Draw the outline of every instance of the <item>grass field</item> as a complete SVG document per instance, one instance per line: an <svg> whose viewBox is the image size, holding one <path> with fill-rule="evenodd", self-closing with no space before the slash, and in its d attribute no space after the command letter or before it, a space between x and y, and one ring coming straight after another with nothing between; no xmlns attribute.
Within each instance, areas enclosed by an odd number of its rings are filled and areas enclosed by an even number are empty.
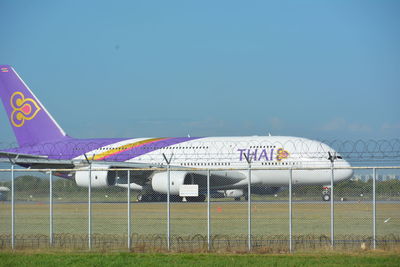
<svg viewBox="0 0 400 267"><path fill-rule="evenodd" d="M295 255L257 255L251 254L243 255L227 254L229 255L207 254L138 254L126 253L110 254L88 253L37 253L3 253L0 253L0 266L106 266L211 266L399 266L400 258L398 254L379 253L347 254L330 253Z"/></svg>
<svg viewBox="0 0 400 267"><path fill-rule="evenodd" d="M269 252L288 252L289 225L288 204L279 202L257 202L252 205L252 225L253 245L255 250ZM211 202L211 220L212 248L216 251L244 251L247 246L247 202ZM175 251L205 251L207 244L207 203L171 203L171 224L172 246ZM298 250L311 250L328 247L330 234L330 203L311 202L309 203L293 203L293 226L294 248ZM132 246L137 251L164 251L166 246L167 214L165 203L135 203L131 205ZM335 237L338 247L348 249L359 249L362 243L370 247L372 232L372 204L363 202L340 202L335 205ZM92 203L92 230L95 247L101 249L126 249L127 231L127 203ZM55 202L53 223L56 243L58 247L77 249L87 249L88 210L87 203L79 202ZM16 243L19 248L47 247L49 238L49 204L45 202L36 202L18 201L16 205ZM389 249L400 246L400 203L392 202L377 204L377 222L378 248ZM2 202L0 206L0 246L6 248L10 246L11 220L11 208L9 202Z"/></svg>

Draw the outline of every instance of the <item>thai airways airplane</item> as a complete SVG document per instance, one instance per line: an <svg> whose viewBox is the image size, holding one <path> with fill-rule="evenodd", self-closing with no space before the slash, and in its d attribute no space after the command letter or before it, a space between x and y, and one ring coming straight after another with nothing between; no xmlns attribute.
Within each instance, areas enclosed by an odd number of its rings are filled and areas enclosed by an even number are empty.
<svg viewBox="0 0 400 267"><path fill-rule="evenodd" d="M340 156L334 149L323 143L305 138L280 136L220 137L176 137L77 139L67 135L11 66L7 65L0 65L0 95L19 147L0 151L0 156L9 158L16 164L29 168L75 169L79 171L60 171L54 174L69 179L75 179L77 185L87 187L90 183L92 187L120 186L140 191L141 201L162 200L168 191L166 164L173 168L170 173L170 194L178 199L182 185L198 185L198 197L187 198L188 201L204 201L207 182L207 170L211 170L210 185L212 192L237 199L243 196L247 199L248 175L247 167L252 166L251 181L251 191L255 194L274 194L282 187L287 186L289 177L288 169L293 168L292 178L293 184L312 184L323 185L330 184L331 176L331 164L338 168L334 170L334 182L350 178L353 173L349 163ZM149 171L130 171L130 184L128 184L127 171L112 171L113 168L139 168L149 167L154 169ZM300 170L300 168L313 168L328 168L326 169ZM89 163L92 171L80 171L89 169Z"/></svg>

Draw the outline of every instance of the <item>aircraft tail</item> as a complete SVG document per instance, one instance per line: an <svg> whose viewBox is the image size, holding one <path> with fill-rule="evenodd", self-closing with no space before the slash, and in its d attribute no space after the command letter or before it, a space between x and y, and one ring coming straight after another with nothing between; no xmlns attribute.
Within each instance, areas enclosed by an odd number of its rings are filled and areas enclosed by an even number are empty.
<svg viewBox="0 0 400 267"><path fill-rule="evenodd" d="M16 137L19 146L32 145L49 141L60 140L67 137L65 133L32 92L11 66L7 65L0 65L0 97L6 110L10 122Z"/></svg>

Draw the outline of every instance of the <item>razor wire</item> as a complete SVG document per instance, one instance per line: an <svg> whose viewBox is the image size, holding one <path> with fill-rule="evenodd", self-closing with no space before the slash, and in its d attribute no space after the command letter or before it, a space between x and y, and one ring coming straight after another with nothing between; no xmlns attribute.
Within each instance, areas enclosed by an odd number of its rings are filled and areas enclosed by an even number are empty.
<svg viewBox="0 0 400 267"><path fill-rule="evenodd" d="M93 204L94 212L90 215L93 219L93 234L88 235L85 228L87 195L85 190L60 186L64 180L56 180L53 186L55 205L55 230L52 243L46 227L47 214L38 215L40 211L45 212L49 209L47 200L50 180L37 179L27 176L18 176L18 174L33 173L34 170L14 170L17 176L15 180L16 199L16 233L10 235L8 230L3 229L0 233L0 248L8 249L15 238L15 248L46 248L51 242L54 247L81 249L89 249L88 241L90 237L92 249L113 250L121 250L127 248L126 188L93 188ZM133 207L132 232L129 236L133 251L166 251L170 242L172 251L205 251L209 248L215 251L247 251L249 238L246 232L246 202L221 201L213 197L211 204L211 235L205 231L206 207L205 203L200 204L178 203L171 206L171 219L172 235L168 237L165 230L165 200L158 201L154 204L144 203L136 203ZM331 244L331 238L329 234L329 214L326 203L321 201L320 186L305 185L293 187L293 199L289 199L288 191L284 190L261 197L256 195L256 189L252 198L252 214L253 226L251 230L251 250L257 252L288 252L288 239L292 237L294 250L311 249L327 249ZM400 188L397 180L395 185L378 179L376 188L368 182L343 181L335 185L335 219L335 247L347 249L372 248L375 240L379 248L385 249L398 248L400 243L399 232L396 226L399 222L399 207ZM372 216L372 192L377 193L377 214ZM377 216L377 236L371 234L371 220ZM287 212L288 206L293 200L293 218L288 217ZM9 203L1 203L1 214L9 210ZM293 221L293 234L288 235L288 221ZM394 188L396 194L387 194L387 188ZM387 167L380 167L378 171L376 178ZM2 221L1 226L9 225L8 221ZM386 189L381 191L383 184ZM371 171L371 167L364 168ZM36 172L49 170L43 169ZM209 246L206 239L210 240ZM363 188L357 186L361 184Z"/></svg>
<svg viewBox="0 0 400 267"><path fill-rule="evenodd" d="M192 162L199 162L204 158L211 160L228 160L239 156L244 160L242 156L246 154L263 153L263 149L267 152L273 150L283 149L289 153L291 157L298 158L307 158L317 161L327 158L328 152L335 151L342 157L350 162L357 163L379 162L384 163L393 163L400 162L400 139L361 140L324 140L318 141L302 138L294 138L284 137L286 141L275 141L272 139L267 145L265 140L260 137L251 137L245 141L208 141L202 138L190 141L189 144L185 142L173 145L169 145L161 141L154 145L143 146L137 149L129 149L127 145L122 145L114 146L108 142L104 141L94 141L76 140L37 144L39 145L30 145L19 148L13 143L0 143L0 150L6 152L39 155L45 155L52 159L59 160L64 159L83 158L82 154L87 154L90 158L100 153L107 154L107 150L123 150L124 158L117 153L113 156L112 160L117 161L129 158L135 158L139 156L144 156L143 161L147 160L151 161L156 160L162 162L162 153L173 153L179 150L179 153L175 153L174 160L184 160ZM108 161L107 157L103 157L102 161ZM158 150L160 153L150 153ZM130 141L127 138L124 142Z"/></svg>

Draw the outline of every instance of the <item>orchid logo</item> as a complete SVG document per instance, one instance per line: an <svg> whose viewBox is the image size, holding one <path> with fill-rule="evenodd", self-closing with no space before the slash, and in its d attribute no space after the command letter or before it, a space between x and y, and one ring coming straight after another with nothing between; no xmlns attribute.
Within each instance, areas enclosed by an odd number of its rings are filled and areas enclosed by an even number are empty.
<svg viewBox="0 0 400 267"><path fill-rule="evenodd" d="M16 92L12 94L10 101L11 106L13 110L11 114L11 122L15 127L19 127L23 126L26 120L30 120L34 118L41 109L35 100L34 100L30 98L25 98L25 96L20 92Z"/></svg>
<svg viewBox="0 0 400 267"><path fill-rule="evenodd" d="M277 151L277 161L282 161L280 160L285 159L289 157L289 152L283 149L284 148L279 148Z"/></svg>

